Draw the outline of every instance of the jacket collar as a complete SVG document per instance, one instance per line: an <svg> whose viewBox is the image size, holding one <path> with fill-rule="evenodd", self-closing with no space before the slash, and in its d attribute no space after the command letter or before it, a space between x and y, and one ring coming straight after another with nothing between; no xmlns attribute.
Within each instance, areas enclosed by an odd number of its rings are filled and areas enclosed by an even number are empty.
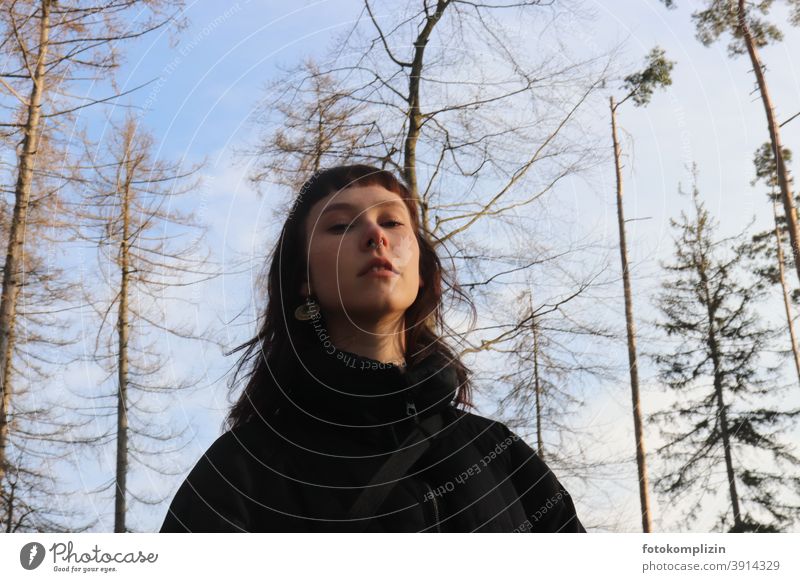
<svg viewBox="0 0 800 582"><path fill-rule="evenodd" d="M351 428L361 429L385 427L430 415L450 407L458 389L457 373L454 367L438 354L432 354L422 361L404 368L384 363L327 345L316 342L304 348L300 347L293 354L296 373L290 386L284 386L281 409L288 410L290 415L300 414L305 419L346 429Z"/></svg>

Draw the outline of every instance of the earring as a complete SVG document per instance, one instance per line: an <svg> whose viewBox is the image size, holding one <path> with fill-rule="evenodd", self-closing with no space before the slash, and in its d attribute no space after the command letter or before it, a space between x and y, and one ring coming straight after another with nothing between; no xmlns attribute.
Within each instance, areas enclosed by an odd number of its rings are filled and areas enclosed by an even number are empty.
<svg viewBox="0 0 800 582"><path fill-rule="evenodd" d="M294 313L295 318L301 321L305 321L313 319L319 314L319 305L309 294L304 304L297 307Z"/></svg>

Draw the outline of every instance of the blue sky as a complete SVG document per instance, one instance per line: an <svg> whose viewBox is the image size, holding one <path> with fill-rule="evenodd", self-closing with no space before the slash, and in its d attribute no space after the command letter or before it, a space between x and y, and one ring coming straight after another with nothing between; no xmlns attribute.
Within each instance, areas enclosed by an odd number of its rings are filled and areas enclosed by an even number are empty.
<svg viewBox="0 0 800 582"><path fill-rule="evenodd" d="M203 287L200 320L235 321L228 329L230 348L249 337L259 304L254 299L255 278L270 244L275 197L257 195L246 181L247 161L235 153L253 142L254 133L250 115L279 67L290 67L306 56L322 54L362 11L358 0L305 2L241 1L231 3L187 2L188 27L177 36L177 46L170 46L167 33L149 37L134 46L118 78L122 90L155 80L129 101L147 108L143 123L155 134L160 156L190 163L206 159L203 188L183 200L212 227L207 242L218 260L230 268L236 260L246 260L245 267ZM659 44L676 63L671 88L656 95L648 108L621 108L619 121L625 132L626 217L647 219L629 223L629 240L637 303L643 318L653 316L649 301L658 271L658 262L672 251L668 220L689 202L676 195L678 182L687 183L686 163L698 162L701 190L709 208L721 222L724 235L740 231L755 214L760 224L768 227L772 213L761 190L751 188L753 151L767 139L763 108L756 94L747 92L754 86L747 58L729 59L723 41L707 48L696 41L689 14L700 2L680 1L678 10L668 11L656 0L621 0L612 2L584 2L583 6L597 17L565 33L576 54L589 55L620 45L619 70L636 70L651 47ZM173 413L189 422L197 434L184 455L195 460L219 433L219 423L227 406L224 380L234 357L226 359L214 349L198 354L198 348L171 341L167 348L176 376L203 371L206 386ZM611 166L564 184L554 196L573 212L579 228L612 246L617 237ZM783 120L800 110L800 77L790 55L800 53L800 32L787 26L785 42L765 49L762 54L779 119ZM601 444L614 454L627 454L633 431L627 412L629 396L625 386L599 386L584 419L602 432ZM612 495L620 511L618 527L632 532L638 528L635 464L627 464ZM607 102L599 99L590 106L596 117L587 121L594 131L608 131ZM784 144L800 151L800 118L784 127ZM135 518L140 529L158 528L163 507ZM655 404L661 395L645 370L645 392ZM621 364L626 360L623 345L610 352ZM591 501L580 502L579 511L594 512ZM617 269L617 258L611 254L610 265ZM622 302L611 310L622 314ZM175 310L181 316L196 316Z"/></svg>

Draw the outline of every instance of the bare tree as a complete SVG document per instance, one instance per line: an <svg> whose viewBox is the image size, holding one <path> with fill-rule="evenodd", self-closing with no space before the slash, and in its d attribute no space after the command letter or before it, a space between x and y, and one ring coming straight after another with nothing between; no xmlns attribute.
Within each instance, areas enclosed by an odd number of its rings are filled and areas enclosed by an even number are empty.
<svg viewBox="0 0 800 582"><path fill-rule="evenodd" d="M268 130L253 153L259 156L255 179L263 177L262 167L270 169L271 180L296 186L298 173L312 168L323 159L329 163L355 159L399 172L422 203L423 221L443 243L473 226L482 217L499 216L532 203L567 176L593 161L593 149L574 140L577 112L603 81L603 72L592 71L593 62L573 62L558 57L558 47L532 65L513 49L513 39L503 37L503 25L495 22L493 11L516 11L521 18L534 19L540 2L524 2L494 6L453 0L441 0L432 8L425 2L409 6L406 13L378 16L372 3L365 1L365 16L332 53L357 55L354 63L337 59L321 64L307 64L273 84L257 119ZM458 203L442 203L444 178L457 181L462 196ZM469 200L479 177L497 186L478 195L484 202ZM486 53L495 58L490 67Z"/></svg>
<svg viewBox="0 0 800 582"><path fill-rule="evenodd" d="M358 23L337 42L329 58L296 68L272 85L256 120L264 130L259 144L248 153L257 155L253 178L296 188L318 164L367 163L399 173L419 202L422 225L458 268L461 286L482 304L483 322L465 333L446 330L445 335L461 344L460 353L496 362L498 353L513 361L496 375L519 369L518 376L487 379L485 388L507 385L521 403L537 364L531 358L531 333L539 316L568 317L566 304L583 296L605 267L567 264L591 243L560 240L560 233L548 231L545 216L558 210L547 202L561 182L599 163L600 146L589 139L580 124L581 113L603 84L608 66L599 57L582 61L572 58L568 47L543 41L536 51L523 46L529 36L513 33L516 27L527 32L551 18L558 18L544 2L478 3L456 0L420 1L401 6L367 0ZM515 302L529 285L534 269L550 283L531 310ZM562 404L577 404L580 400L566 398ZM508 399L502 410L514 408ZM560 409L549 405L550 415ZM529 408L527 418L537 414Z"/></svg>
<svg viewBox="0 0 800 582"><path fill-rule="evenodd" d="M32 174L31 197L25 224L25 237L19 264L21 280L14 323L7 348L9 365L5 368L2 430L8 462L4 466L6 487L0 487L0 522L4 531L60 531L67 528L82 529L80 512L68 508L69 485L61 480L55 480L50 472L57 471L78 441L75 434L82 422L70 413L76 408L60 381L64 367L77 360L66 348L79 339L62 315L70 310L79 288L75 280L67 276L60 260L64 258L60 233L69 222L65 215L62 196L65 182L52 171L59 165L60 151L44 135L38 144L37 165ZM11 198L15 193L15 165L3 162L0 168L0 190ZM3 203L0 218L0 240L7 240L13 210Z"/></svg>
<svg viewBox="0 0 800 582"><path fill-rule="evenodd" d="M171 362L158 346L164 339L147 341L151 332L195 341L216 342L214 329L193 330L194 326L180 321L168 306L188 303L194 310L199 307L195 302L166 296L168 291L204 282L220 274L211 264L209 251L202 246L206 229L192 212L183 212L177 207L181 195L196 191L198 183L194 177L200 166L184 168L179 164L153 158L154 139L130 114L120 126L113 125L113 134L90 154L90 174L86 177L87 193L74 213L80 217L81 236L98 246L103 288L88 291L87 300L100 319L94 358L116 381L116 390L96 397L95 408L115 419L115 425L98 438L101 443L116 440L115 478L110 482L115 492L115 532L129 531L126 525L127 496L146 504L160 504L166 497L138 493L127 482L136 464L163 474L175 475L183 470L170 454L180 449L184 429L178 430L165 418L177 391L199 384L200 377L175 379L164 368Z"/></svg>
<svg viewBox="0 0 800 582"><path fill-rule="evenodd" d="M332 73L320 73L318 64L309 57L299 67L287 73L290 79L298 79L296 87L282 79L273 81L266 89L267 97L260 104L256 119L262 130L263 138L250 150L244 150L244 155L255 157L256 167L249 177L257 188L266 183L273 183L297 191L311 173L338 161L354 158L357 148L362 148L373 140L381 139L377 132L380 127L374 122L360 120L367 105L349 101L347 91ZM304 98L300 103L289 93L302 93Z"/></svg>
<svg viewBox="0 0 800 582"><path fill-rule="evenodd" d="M81 424L67 414L72 408L68 398L57 398L53 379L58 379L57 370L68 362L63 349L78 340L58 317L76 294L76 286L65 277L63 271L52 259L56 252L53 241L48 241L49 231L58 220L50 203L54 197L33 199L26 223L27 235L20 264L23 277L18 299L18 307L7 355L11 364L6 367L4 381L6 387L2 430L7 454L4 470L4 486L0 488L0 526L5 532L30 531L60 531L83 528L77 523L81 518L63 503L69 492L63 483L54 483L51 470L67 457L70 435ZM0 235L7 233L10 212L4 208L0 226ZM42 176L34 176L36 191L45 191L45 181Z"/></svg>
<svg viewBox="0 0 800 582"><path fill-rule="evenodd" d="M56 180L68 180L67 164L45 167L43 143L58 144L60 132L70 131L69 121L74 113L99 103L108 102L120 95L115 91L104 97L76 97L70 90L74 84L91 80L108 81L119 63L119 52L125 41L136 38L166 25L172 18L166 11L180 8L180 1L156 0L103 0L89 4L66 0L12 0L0 6L0 49L4 57L4 66L0 74L0 97L8 118L0 122L5 139L17 143L15 150L16 163L12 172L14 206L9 217L5 241L6 252L0 301L0 414L0 490L4 487L4 477L10 471L8 449L13 390L11 373L18 321L18 305L25 282L26 229L35 199L45 199L60 191L38 193L34 191L37 172L48 174ZM138 19L129 18L136 12Z"/></svg>
<svg viewBox="0 0 800 582"><path fill-rule="evenodd" d="M586 337L612 339L614 334L596 323L589 325L581 322L574 312L569 314L559 311L572 299L568 298L564 305L536 305L532 288L521 292L515 303L527 306L525 321L529 327L528 332L516 334L512 341L486 348L500 355L513 354L512 361L523 360L523 366L512 366L498 377L504 387L509 384L510 389L498 398L498 413L524 436L533 419L535 450L542 459L573 471L583 468L582 464L570 459L555 440L575 433L573 418L584 404L582 396L574 386L583 384L587 378L612 379L612 371L597 354L576 350L571 344L575 338Z"/></svg>

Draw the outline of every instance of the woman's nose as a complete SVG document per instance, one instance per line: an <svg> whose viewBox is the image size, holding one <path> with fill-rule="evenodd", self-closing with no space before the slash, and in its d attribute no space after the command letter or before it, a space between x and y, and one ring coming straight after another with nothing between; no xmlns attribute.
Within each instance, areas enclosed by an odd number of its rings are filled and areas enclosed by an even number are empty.
<svg viewBox="0 0 800 582"><path fill-rule="evenodd" d="M383 229L379 224L372 222L366 229L365 234L365 238L361 246L367 250L373 249L373 243L375 247L387 246L388 240Z"/></svg>

